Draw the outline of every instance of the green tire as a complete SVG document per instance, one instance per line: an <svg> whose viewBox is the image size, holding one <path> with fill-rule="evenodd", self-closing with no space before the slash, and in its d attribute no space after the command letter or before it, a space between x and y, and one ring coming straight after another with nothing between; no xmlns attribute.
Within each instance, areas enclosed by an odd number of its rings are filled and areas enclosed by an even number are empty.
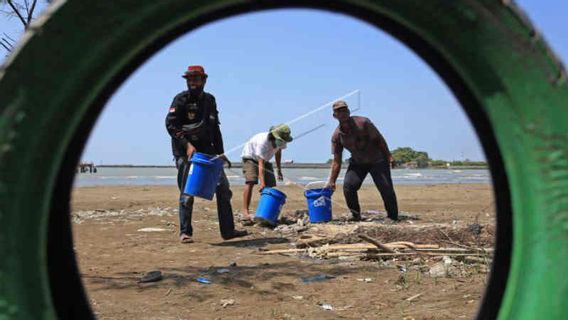
<svg viewBox="0 0 568 320"><path fill-rule="evenodd" d="M480 0L445 1L441 0L389 0L299 1L274 0L254 1L235 0L89 1L70 0L58 2L27 31L17 49L0 70L0 319L85 319L93 317L84 294L72 247L69 201L76 164L95 121L109 97L126 78L148 58L177 37L203 24L241 13L283 7L307 7L342 12L366 21L386 31L420 55L444 80L460 101L477 131L491 167L498 212L496 258L478 317L506 319L568 319L568 277L564 277L568 267L568 89L565 70L529 22L510 1Z"/></svg>

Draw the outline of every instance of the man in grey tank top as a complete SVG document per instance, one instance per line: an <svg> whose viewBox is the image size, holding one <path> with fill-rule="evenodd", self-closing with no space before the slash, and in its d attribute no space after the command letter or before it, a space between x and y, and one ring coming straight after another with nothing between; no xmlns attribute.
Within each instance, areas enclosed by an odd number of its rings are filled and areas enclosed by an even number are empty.
<svg viewBox="0 0 568 320"><path fill-rule="evenodd" d="M352 220L361 221L361 211L358 198L358 192L366 176L370 173L377 188L381 194L388 217L393 220L398 220L398 211L396 195L393 186L390 169L393 159L383 136L371 121L367 117L351 116L348 106L345 101L338 101L333 104L333 116L338 120L339 124L332 136L332 150L333 158L330 178L327 185L334 190L341 167L343 149L347 149L351 154L347 171L344 179L343 190L347 205L352 213Z"/></svg>

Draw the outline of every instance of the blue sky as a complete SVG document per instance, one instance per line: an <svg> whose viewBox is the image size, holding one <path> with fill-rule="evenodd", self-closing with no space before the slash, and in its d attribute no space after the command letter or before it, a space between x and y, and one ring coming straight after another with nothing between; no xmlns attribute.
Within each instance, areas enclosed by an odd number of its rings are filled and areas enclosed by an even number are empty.
<svg viewBox="0 0 568 320"><path fill-rule="evenodd" d="M164 119L173 96L186 88L181 76L188 64L202 64L210 76L205 90L216 95L226 149L238 145L257 132L266 131L270 125L288 121L354 90L360 90L360 94L345 99L354 108L361 107L357 114L369 117L383 133L391 149L406 146L427 152L434 159L485 159L477 138L459 104L438 76L411 51L378 29L348 16L321 11L305 10L276 10L244 15L209 24L181 37L150 59L123 84L111 99L99 119L82 158L97 163L172 164L169 138L164 127ZM330 137L336 123L327 108L292 125L293 133L297 134L323 124L322 128L290 144L283 157L300 162L322 162L330 158ZM519 2L563 61L568 61L568 34L564 20L568 10L568 1L560 0L549 1L525 0ZM17 29L16 21L1 20L0 27L10 32ZM233 160L239 160L240 150L228 155Z"/></svg>

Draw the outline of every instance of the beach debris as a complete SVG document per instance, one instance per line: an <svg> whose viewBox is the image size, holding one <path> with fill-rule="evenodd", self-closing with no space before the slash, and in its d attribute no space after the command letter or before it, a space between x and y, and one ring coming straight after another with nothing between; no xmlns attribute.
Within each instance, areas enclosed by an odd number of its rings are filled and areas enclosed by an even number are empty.
<svg viewBox="0 0 568 320"><path fill-rule="evenodd" d="M476 263L481 264L487 264L491 261L485 257L469 256L465 256L464 255L463 260L465 263L476 264Z"/></svg>
<svg viewBox="0 0 568 320"><path fill-rule="evenodd" d="M320 246L303 248L289 249L283 249L267 250L264 248L259 248L260 254L275 254L298 253L308 253L308 255L317 256L319 251L321 254L325 251L333 252L334 251L361 252L376 252L377 247L375 245L360 243L354 243L352 244L324 244ZM439 245L429 244L422 244L420 245L413 245L419 252L440 249ZM387 247L393 249L405 249L409 248L407 244L397 242L383 244Z"/></svg>
<svg viewBox="0 0 568 320"><path fill-rule="evenodd" d="M222 269L218 269L217 268L216 273L220 274L229 273L230 271L229 269L225 268L220 268Z"/></svg>
<svg viewBox="0 0 568 320"><path fill-rule="evenodd" d="M340 307L336 307L335 310L338 311L344 311L349 309L354 305L346 305L348 306Z"/></svg>
<svg viewBox="0 0 568 320"><path fill-rule="evenodd" d="M143 274L139 281L141 283L155 282L163 279L161 271L156 271L158 270L155 271L150 271Z"/></svg>
<svg viewBox="0 0 568 320"><path fill-rule="evenodd" d="M303 296L293 296L291 297L295 300L303 300Z"/></svg>
<svg viewBox="0 0 568 320"><path fill-rule="evenodd" d="M468 228L471 233L477 237L481 234L483 226L477 223L473 223L468 225Z"/></svg>
<svg viewBox="0 0 568 320"><path fill-rule="evenodd" d="M445 257L446 267L446 275L453 276L457 276L465 274L463 263L459 265L458 261L470 261L482 265L474 271L484 273L488 262L480 263L480 262L490 258L493 248L453 247L441 247L437 244L416 244L406 241L396 241L398 242L380 243L383 247L388 248L390 252L383 252L381 248L373 244L361 243L339 244L325 244L317 247L313 247L289 249L280 249L268 250L264 248L259 248L259 254L304 254L315 259L329 259L336 258L339 260L377 260L385 263L390 260L394 261L401 260L411 261L411 264L400 264L396 265L400 272L404 274L408 272L410 266L419 265L415 268L423 272L428 272L430 268L424 263L437 258L441 260ZM435 277L445 276L435 266L431 274ZM474 258L471 261L468 257Z"/></svg>
<svg viewBox="0 0 568 320"><path fill-rule="evenodd" d="M168 231L167 229L152 227L146 227L148 228L143 228L136 230L139 232L161 232Z"/></svg>
<svg viewBox="0 0 568 320"><path fill-rule="evenodd" d="M309 218L309 211L305 209L301 210L296 210L294 213L294 217L298 220L303 220L305 218Z"/></svg>
<svg viewBox="0 0 568 320"><path fill-rule="evenodd" d="M358 278L357 281L368 283L373 282L373 279L371 278Z"/></svg>
<svg viewBox="0 0 568 320"><path fill-rule="evenodd" d="M423 295L423 293L419 293L419 294L414 295L406 299L405 300L405 301L409 302L413 302L412 301L417 299L418 298Z"/></svg>
<svg viewBox="0 0 568 320"><path fill-rule="evenodd" d="M167 289L169 290L163 295L165 296L169 296L170 294L173 290L172 288Z"/></svg>
<svg viewBox="0 0 568 320"><path fill-rule="evenodd" d="M326 274L321 274L317 275L311 276L301 278L304 283L308 283L315 282L323 281L335 278L334 276Z"/></svg>
<svg viewBox="0 0 568 320"><path fill-rule="evenodd" d="M221 298L220 303L223 308L226 308L227 306L231 306L235 304L235 300L233 299L222 299Z"/></svg>
<svg viewBox="0 0 568 320"><path fill-rule="evenodd" d="M434 278L445 277L447 276L447 270L446 266L443 262L439 262L430 267L429 274L430 276Z"/></svg>
<svg viewBox="0 0 568 320"><path fill-rule="evenodd" d="M384 245L375 239L365 234L359 234L359 238L360 238L376 246L377 246L377 248L381 249L386 252L392 253L396 252L394 250Z"/></svg>
<svg viewBox="0 0 568 320"><path fill-rule="evenodd" d="M320 307L324 310L326 310L330 311L334 310L333 306L331 304L323 303L319 305L321 306Z"/></svg>
<svg viewBox="0 0 568 320"><path fill-rule="evenodd" d="M195 280L198 282L202 284L211 284L212 282L208 279L204 277L199 277Z"/></svg>
<svg viewBox="0 0 568 320"><path fill-rule="evenodd" d="M296 224L288 225L282 224L274 228L274 231L279 232L283 234L296 234L307 230L309 228L306 226Z"/></svg>
<svg viewBox="0 0 568 320"><path fill-rule="evenodd" d="M450 275L450 270L452 266L453 261L450 257L446 256L442 256L442 261L435 264L431 267L430 268L429 273L431 277L437 278L442 277L446 277Z"/></svg>
<svg viewBox="0 0 568 320"><path fill-rule="evenodd" d="M76 211L72 212L73 222L78 224L84 220L97 220L107 218L137 219L141 217L150 216L173 216L177 209L156 207L154 208L150 207L137 210L126 209L118 210L97 209L93 210Z"/></svg>
<svg viewBox="0 0 568 320"><path fill-rule="evenodd" d="M295 243L295 247L298 248L303 248L320 246L326 244L330 244L333 240L332 238L324 237L316 235L308 234L302 234Z"/></svg>
<svg viewBox="0 0 568 320"><path fill-rule="evenodd" d="M236 267L237 265L237 263L236 262L232 262L228 265L231 267Z"/></svg>

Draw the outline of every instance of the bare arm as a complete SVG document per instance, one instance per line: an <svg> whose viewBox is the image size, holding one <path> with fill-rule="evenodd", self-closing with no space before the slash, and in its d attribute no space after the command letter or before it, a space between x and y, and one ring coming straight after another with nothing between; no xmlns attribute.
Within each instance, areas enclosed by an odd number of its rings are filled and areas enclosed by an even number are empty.
<svg viewBox="0 0 568 320"><path fill-rule="evenodd" d="M282 150L280 149L276 152L275 157L277 169L277 177L279 181L283 181L283 176L281 166Z"/></svg>
<svg viewBox="0 0 568 320"><path fill-rule="evenodd" d="M343 147L341 140L338 135L338 130L337 128L332 136L331 143L332 141L331 150L332 155L333 153L333 158L332 162L330 175L327 186L328 187L335 191L336 185L336 181L340 172L342 163Z"/></svg>
<svg viewBox="0 0 568 320"><path fill-rule="evenodd" d="M282 151L280 148L275 154L275 158L276 164L278 171L281 171L281 165Z"/></svg>
<svg viewBox="0 0 568 320"><path fill-rule="evenodd" d="M341 169L342 161L342 153L337 154L336 152L332 161L331 169L331 173L329 178L328 185L331 189L335 190L336 181L339 175Z"/></svg>
<svg viewBox="0 0 568 320"><path fill-rule="evenodd" d="M258 167L259 185L259 191L262 191L266 185L264 172L265 168L265 160L261 159L259 159L258 162Z"/></svg>

